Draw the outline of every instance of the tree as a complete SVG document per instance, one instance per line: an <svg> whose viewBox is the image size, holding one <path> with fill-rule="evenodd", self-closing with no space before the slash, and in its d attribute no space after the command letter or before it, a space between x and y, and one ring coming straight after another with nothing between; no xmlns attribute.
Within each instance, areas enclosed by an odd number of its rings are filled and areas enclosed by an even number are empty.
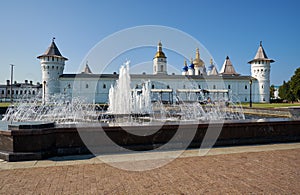
<svg viewBox="0 0 300 195"><path fill-rule="evenodd" d="M290 83L290 90L292 91L292 95L294 99L295 102L295 100L299 101L300 99L300 68L296 69L296 70L294 74L291 78Z"/></svg>
<svg viewBox="0 0 300 195"><path fill-rule="evenodd" d="M275 98L274 94L275 90L275 86L272 84L270 87L270 99L274 99Z"/></svg>
<svg viewBox="0 0 300 195"><path fill-rule="evenodd" d="M286 82L284 81L282 86L279 87L279 96L283 99L293 102L296 101L300 101L300 68L297 68L294 74L288 82Z"/></svg>
<svg viewBox="0 0 300 195"><path fill-rule="evenodd" d="M290 87L288 82L284 81L283 82L283 86L282 84L279 88L279 96L281 99L288 100L288 96L290 96L287 94L291 93L288 91L290 91Z"/></svg>

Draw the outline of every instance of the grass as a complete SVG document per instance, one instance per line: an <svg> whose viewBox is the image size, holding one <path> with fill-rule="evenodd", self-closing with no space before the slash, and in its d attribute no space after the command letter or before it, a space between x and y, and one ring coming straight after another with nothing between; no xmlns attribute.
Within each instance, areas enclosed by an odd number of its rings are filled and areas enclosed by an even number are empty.
<svg viewBox="0 0 300 195"><path fill-rule="evenodd" d="M11 105L11 103L9 102L0 102L0 108L7 107Z"/></svg>
<svg viewBox="0 0 300 195"><path fill-rule="evenodd" d="M254 108L280 108L285 107L296 106L300 106L300 104L298 103L292 103L294 104L290 103L253 103L252 106ZM249 103L242 103L242 106L245 107L249 107Z"/></svg>

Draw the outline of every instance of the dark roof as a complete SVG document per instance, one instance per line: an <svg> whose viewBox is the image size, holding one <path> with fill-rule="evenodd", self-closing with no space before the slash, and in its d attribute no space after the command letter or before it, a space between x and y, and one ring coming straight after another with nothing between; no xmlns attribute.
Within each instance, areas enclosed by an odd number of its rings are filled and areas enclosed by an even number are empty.
<svg viewBox="0 0 300 195"><path fill-rule="evenodd" d="M227 56L221 69L220 74L225 75L234 75L238 76L239 75L235 70L231 61L228 56Z"/></svg>
<svg viewBox="0 0 300 195"><path fill-rule="evenodd" d="M260 45L255 56L253 60L252 60L247 63L251 63L255 61L261 60L270 61L271 63L276 61L273 60L268 58L265 51L264 51L261 40L260 42Z"/></svg>
<svg viewBox="0 0 300 195"><path fill-rule="evenodd" d="M92 72L88 65L87 63L85 67L81 73L86 74L92 74Z"/></svg>
<svg viewBox="0 0 300 195"><path fill-rule="evenodd" d="M69 60L65 57L63 57L59 50L54 41L54 39L53 37L51 45L48 48L43 55L38 56L37 58L45 57L50 56L64 58L62 59Z"/></svg>
<svg viewBox="0 0 300 195"><path fill-rule="evenodd" d="M250 76L232 75L211 75L207 76L201 75L163 75L143 74L132 74L130 75L132 79L196 79L194 80L200 79L211 80L209 79L216 80L222 80L220 79L229 80L247 80L249 81L250 79L254 80L256 79ZM119 74L64 74L59 77L61 78L72 78L76 79L77 78L96 79L118 79Z"/></svg>

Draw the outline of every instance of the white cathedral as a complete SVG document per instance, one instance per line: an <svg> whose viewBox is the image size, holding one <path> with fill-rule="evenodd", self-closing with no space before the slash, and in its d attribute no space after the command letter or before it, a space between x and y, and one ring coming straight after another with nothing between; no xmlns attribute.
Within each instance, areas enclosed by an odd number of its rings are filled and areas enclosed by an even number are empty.
<svg viewBox="0 0 300 195"><path fill-rule="evenodd" d="M168 69L167 58L163 50L161 41L159 42L153 60L153 74L131 74L131 82L132 90L140 90L147 80L151 90L151 98L154 100L159 99L164 102L171 103L178 100L178 97L186 101L227 100L235 96L240 102L255 102L268 103L270 98L270 64L275 61L268 58L264 50L261 41L254 59L248 62L251 66L251 76L245 76L238 74L235 70L231 61L227 56L219 73L211 59L210 64L207 69L204 62L200 57L199 49L196 49L195 59L191 59L189 66L185 60L182 70L182 75L168 74ZM82 73L72 74L65 74L64 69L65 63L68 59L61 54L53 39L51 44L44 54L37 57L40 61L42 70L43 97L46 102L48 96L60 93L75 97L75 96L84 97L88 103L108 104L108 96L110 87L115 84L118 77L117 73L109 74L93 74L87 63Z"/></svg>

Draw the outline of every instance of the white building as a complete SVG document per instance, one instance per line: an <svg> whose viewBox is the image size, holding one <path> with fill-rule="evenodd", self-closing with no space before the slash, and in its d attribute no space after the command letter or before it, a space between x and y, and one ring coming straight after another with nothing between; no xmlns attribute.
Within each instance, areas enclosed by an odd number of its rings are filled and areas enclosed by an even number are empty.
<svg viewBox="0 0 300 195"><path fill-rule="evenodd" d="M11 101L11 97L15 102L15 100L26 97L31 98L31 97L35 97L41 90L42 86L39 82L35 84L31 81L25 80L25 82L20 82L14 81L12 84L10 80L8 80L7 79L6 84L1 84L0 87L0 102L4 102Z"/></svg>
<svg viewBox="0 0 300 195"><path fill-rule="evenodd" d="M251 75L241 75L236 72L233 65L228 56L226 58L220 71L217 70L212 60L211 61L207 72L205 64L200 57L199 49L196 49L196 54L195 59L190 61L190 66L185 60L182 75L167 74L167 58L163 51L162 44L163 43L159 42L156 53L153 59L153 74L131 74L132 89L140 89L144 82L149 80L150 82L153 100L158 99L168 102L173 102L178 97L184 100L201 100L200 94L204 95L204 98L209 98L213 100L220 99L226 100L233 95L238 98L242 102L250 102L250 86L252 85L251 95L252 102L269 102L270 93L269 89L270 85L270 63L275 61L268 58L263 48L261 43L253 60L248 62L251 66ZM47 100L47 95L51 95L57 93L63 93L75 96L82 96L92 103L108 103L108 98L109 88L114 84L118 77L118 74L93 74L87 64L82 72L77 74L63 74L65 63L68 59L62 56L53 39L51 44L44 54L37 57L40 61L42 69L43 94Z"/></svg>

